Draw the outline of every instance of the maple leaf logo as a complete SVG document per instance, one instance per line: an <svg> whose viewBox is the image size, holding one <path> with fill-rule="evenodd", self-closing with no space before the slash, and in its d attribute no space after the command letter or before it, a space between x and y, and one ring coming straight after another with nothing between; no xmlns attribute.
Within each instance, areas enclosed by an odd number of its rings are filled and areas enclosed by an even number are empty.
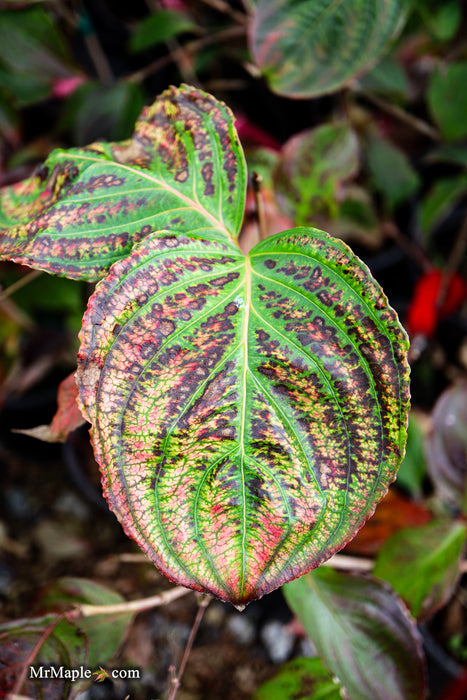
<svg viewBox="0 0 467 700"><path fill-rule="evenodd" d="M107 671L100 666L99 667L99 671L95 671L93 674L96 678L94 679L98 682L103 682L107 677L108 679L109 675Z"/></svg>

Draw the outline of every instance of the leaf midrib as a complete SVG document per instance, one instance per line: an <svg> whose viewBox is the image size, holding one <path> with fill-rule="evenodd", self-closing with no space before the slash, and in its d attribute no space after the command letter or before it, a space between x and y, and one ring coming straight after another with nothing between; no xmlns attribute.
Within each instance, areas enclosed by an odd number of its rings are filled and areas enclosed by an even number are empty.
<svg viewBox="0 0 467 700"><path fill-rule="evenodd" d="M244 583L246 563L246 533L247 529L246 514L247 507L246 502L245 465L245 451L244 446L246 422L247 386L247 374L249 370L248 361L248 350L249 330L251 299L251 269L249 257L245 257L245 289L243 331L242 342L244 350L243 376L242 379L242 402L241 425L240 441L241 449L241 466L242 492L243 524L242 547L242 562L240 586L240 590L244 593Z"/></svg>

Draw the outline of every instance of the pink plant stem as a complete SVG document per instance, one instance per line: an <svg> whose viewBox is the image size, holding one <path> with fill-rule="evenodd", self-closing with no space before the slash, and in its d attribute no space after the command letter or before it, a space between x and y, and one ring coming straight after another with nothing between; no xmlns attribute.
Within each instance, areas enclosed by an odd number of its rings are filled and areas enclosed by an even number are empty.
<svg viewBox="0 0 467 700"><path fill-rule="evenodd" d="M172 681L173 684L170 693L168 700L174 700L176 696L181 683L181 680L187 664L193 645L195 638L204 615L204 613L211 600L211 596L204 595L199 602L199 607L190 633L179 668L178 673L176 673Z"/></svg>

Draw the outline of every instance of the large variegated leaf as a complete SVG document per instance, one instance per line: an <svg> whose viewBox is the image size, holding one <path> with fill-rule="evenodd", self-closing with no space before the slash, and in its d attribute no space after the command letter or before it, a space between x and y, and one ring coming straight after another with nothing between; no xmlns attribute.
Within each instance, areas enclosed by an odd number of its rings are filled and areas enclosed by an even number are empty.
<svg viewBox="0 0 467 700"><path fill-rule="evenodd" d="M395 475L404 449L408 403L407 339L379 286L346 245L317 230L301 228L266 239L245 257L233 243L160 233L142 240L127 259L117 262L92 296L83 324L77 378L83 411L91 423L94 449L102 471L105 496L127 532L170 579L241 606L317 566L347 542L370 515Z"/></svg>
<svg viewBox="0 0 467 700"><path fill-rule="evenodd" d="M230 110L210 95L194 88L169 89L143 111L131 140L120 143L96 143L86 148L53 152L34 177L0 191L0 259L11 259L38 269L73 278L96 280L104 275L113 262L128 255L133 245L150 233L163 229L186 233L193 237L223 241L236 239L243 217L246 179L243 153L239 144Z"/></svg>
<svg viewBox="0 0 467 700"><path fill-rule="evenodd" d="M279 93L295 97L308 97L330 92L339 89L352 79L371 68L387 46L388 42L401 27L408 4L398 0L257 0L250 38L250 48L255 61L268 80L272 89Z"/></svg>

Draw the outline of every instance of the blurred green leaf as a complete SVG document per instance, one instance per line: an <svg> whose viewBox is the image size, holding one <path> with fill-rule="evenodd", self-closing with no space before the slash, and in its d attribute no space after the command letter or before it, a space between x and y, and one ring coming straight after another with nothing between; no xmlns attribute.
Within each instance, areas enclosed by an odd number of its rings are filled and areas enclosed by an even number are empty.
<svg viewBox="0 0 467 700"><path fill-rule="evenodd" d="M76 335L79 331L86 304L86 290L83 282L46 275L42 275L35 278L22 288L15 292L14 299L17 306L32 317L40 318L51 317L63 322L76 343ZM17 280L19 276L6 273L1 281L6 289Z"/></svg>
<svg viewBox="0 0 467 700"><path fill-rule="evenodd" d="M461 663L464 664L467 662L467 640L465 634L462 633L458 633L449 638L447 645L450 652L453 657Z"/></svg>
<svg viewBox="0 0 467 700"><path fill-rule="evenodd" d="M36 604L36 609L43 611L51 610L60 611L69 610L74 604L81 603L96 605L111 605L125 602L121 595L108 588L91 580L73 577L62 577L45 589ZM77 624L88 640L88 667L93 668L107 661L113 656L121 642L127 627L133 618L133 614L127 612L108 615L97 615L81 618Z"/></svg>
<svg viewBox="0 0 467 700"><path fill-rule="evenodd" d="M67 668L78 668L87 661L87 640L77 627L61 616L53 614L33 619L20 619L0 626L0 690L8 697L19 695L39 700L63 700L68 698L71 686L70 679L39 679L30 678L29 670L31 666L63 666Z"/></svg>
<svg viewBox="0 0 467 700"><path fill-rule="evenodd" d="M41 311L49 311L60 312L65 315L72 313L83 313L85 309L84 292L83 283L79 281L45 275L41 275L22 288L15 292L15 300L18 305L30 314L34 315Z"/></svg>
<svg viewBox="0 0 467 700"><path fill-rule="evenodd" d="M267 79L272 89L278 93L298 97L309 97L337 90L353 79L371 68L403 26L408 4L400 0L348 0L336 3L331 0L257 0L250 33L250 50L256 63Z"/></svg>
<svg viewBox="0 0 467 700"><path fill-rule="evenodd" d="M408 605L413 615L422 618L430 616L447 602L451 596L460 574L459 567L459 560L462 553L467 529L463 523L452 521L433 521L420 527L404 529L387 540L380 551L373 571L374 575L388 581Z"/></svg>
<svg viewBox="0 0 467 700"><path fill-rule="evenodd" d="M421 17L425 27L436 40L443 41L447 41L453 38L460 26L462 19L462 13L460 3L456 0L443 0L435 2L431 0L417 0L415 5Z"/></svg>
<svg viewBox="0 0 467 700"><path fill-rule="evenodd" d="M424 666L420 638L414 621L408 616L405 606L386 584L366 576L340 573L328 567L322 567L282 587L286 600L304 627L322 660L340 680L350 697L360 700L374 700L378 698L421 700L424 696Z"/></svg>
<svg viewBox="0 0 467 700"><path fill-rule="evenodd" d="M376 214L371 196L366 189L355 184L351 184L345 188L343 201L341 202L337 219L333 222L326 223L328 232L346 240L349 238L354 238L371 247L377 247L381 242L381 226Z"/></svg>
<svg viewBox="0 0 467 700"><path fill-rule="evenodd" d="M135 52L141 51L163 42L167 41L183 33L197 31L198 27L189 15L180 11L166 10L160 10L150 15L139 22L130 38L129 45L130 51Z"/></svg>
<svg viewBox="0 0 467 700"><path fill-rule="evenodd" d="M18 107L24 107L47 98L50 94L52 89L52 80L43 73L21 73L10 70L2 64L2 60L0 57L0 88L7 92Z"/></svg>
<svg viewBox="0 0 467 700"><path fill-rule="evenodd" d="M372 186L382 197L386 208L391 211L398 205L413 196L420 187L420 178L404 152L387 140L373 134L367 138L365 152L368 169Z"/></svg>
<svg viewBox="0 0 467 700"><path fill-rule="evenodd" d="M297 225L306 225L316 223L318 217L336 218L339 210L339 185L358 171L359 163L359 145L356 135L346 123L340 124L327 124L300 133L289 139L282 149L280 159L274 171L273 178L277 200L282 210L295 221Z"/></svg>
<svg viewBox="0 0 467 700"><path fill-rule="evenodd" d="M136 120L144 105L144 97L140 87L135 84L127 82L120 82L110 85L106 85L96 81L89 81L77 89L67 101L60 126L62 130L70 131L74 144L80 146L99 139L114 140L122 140L128 138L132 134Z"/></svg>
<svg viewBox="0 0 467 700"><path fill-rule="evenodd" d="M378 224L375 212L372 206L371 200L366 190L357 186L352 186L348 191L341 205L340 212L340 218L354 222L359 228L367 230L373 230Z"/></svg>
<svg viewBox="0 0 467 700"><path fill-rule="evenodd" d="M441 178L437 180L427 194L425 195L421 204L420 215L420 222L423 233L427 234L446 217L463 196L467 195L467 175L459 175L446 178Z"/></svg>
<svg viewBox="0 0 467 700"><path fill-rule="evenodd" d="M427 155L425 160L429 163L445 162L453 165L457 165L467 169L467 147L464 147L458 144L444 144Z"/></svg>
<svg viewBox="0 0 467 700"><path fill-rule="evenodd" d="M452 0L444 3L440 6L435 14L431 23L431 30L434 36L441 41L447 41L453 38L461 25L462 17L462 12L458 0Z"/></svg>
<svg viewBox="0 0 467 700"><path fill-rule="evenodd" d="M465 87L467 83L467 62L458 62L439 67L434 73L431 78L427 94L429 108L443 135L447 140L452 141L463 138L467 135L467 91Z"/></svg>
<svg viewBox="0 0 467 700"><path fill-rule="evenodd" d="M278 167L280 156L277 152L270 149L261 147L253 149L245 153L246 157L247 167L249 175L255 172L261 177L263 187L269 189L273 189L273 175L274 169Z"/></svg>
<svg viewBox="0 0 467 700"><path fill-rule="evenodd" d="M275 676L263 684L253 695L252 700L342 700L341 687L318 658L297 658L283 665Z"/></svg>
<svg viewBox="0 0 467 700"><path fill-rule="evenodd" d="M391 99L403 102L407 99L409 91L409 85L406 73L394 56L386 56L376 66L359 81L360 88L366 91L371 91Z"/></svg>
<svg viewBox="0 0 467 700"><path fill-rule="evenodd" d="M408 432L405 455L403 459L397 475L397 485L400 486L410 493L415 498L420 498L422 494L422 487L423 481L426 475L426 463L424 451L424 434L415 413L411 412L409 415Z"/></svg>
<svg viewBox="0 0 467 700"><path fill-rule="evenodd" d="M0 85L14 96L20 106L27 105L49 96L56 79L71 76L71 57L66 44L60 32L45 9L38 6L31 6L20 10L2 11L0 25Z"/></svg>

